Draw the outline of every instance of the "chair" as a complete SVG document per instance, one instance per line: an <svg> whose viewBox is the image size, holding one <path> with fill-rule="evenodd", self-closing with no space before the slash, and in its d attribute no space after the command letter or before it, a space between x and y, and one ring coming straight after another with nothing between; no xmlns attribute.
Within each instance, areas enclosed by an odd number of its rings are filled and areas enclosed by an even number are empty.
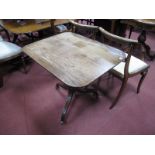
<svg viewBox="0 0 155 155"><path fill-rule="evenodd" d="M88 25L81 24L76 22L72 20L70 20L71 26L71 31L78 34L82 35L95 40L97 36L97 34L99 31L98 26Z"/></svg>
<svg viewBox="0 0 155 155"><path fill-rule="evenodd" d="M53 34L57 34L68 31L67 25L66 27L64 24L60 24L55 26L55 23L56 19L52 19L50 20L51 30Z"/></svg>
<svg viewBox="0 0 155 155"><path fill-rule="evenodd" d="M2 68L3 70L2 64L3 64L8 61L17 57L20 56L20 57L22 61L21 61L24 67L24 71L26 74L25 64L24 59L22 55L21 47L17 46L17 45L3 40L1 36L0 38L0 87L4 86L3 85L3 72Z"/></svg>
<svg viewBox="0 0 155 155"><path fill-rule="evenodd" d="M84 23L86 23L88 25L92 25L93 24L94 26L94 20L92 19L78 19L79 22L83 24Z"/></svg>
<svg viewBox="0 0 155 155"><path fill-rule="evenodd" d="M114 107L120 98L129 78L139 74L141 74L141 77L138 84L137 89L137 93L141 92L140 91L140 88L144 79L146 76L148 71L149 65L147 64L143 61L133 56L132 53L133 49L139 44L137 40L134 40L121 37L115 35L108 32L102 28L99 28L100 33L101 37L101 38L105 38L111 41L112 44L116 43L118 43L114 45L116 46L117 44L124 49L126 50L118 50L118 52L123 52L121 53L125 55L125 59L124 62L119 63L118 65L113 68L110 72L115 76L122 80L121 88L120 89L118 94L113 103L110 107L110 109ZM114 52L113 50L112 52Z"/></svg>

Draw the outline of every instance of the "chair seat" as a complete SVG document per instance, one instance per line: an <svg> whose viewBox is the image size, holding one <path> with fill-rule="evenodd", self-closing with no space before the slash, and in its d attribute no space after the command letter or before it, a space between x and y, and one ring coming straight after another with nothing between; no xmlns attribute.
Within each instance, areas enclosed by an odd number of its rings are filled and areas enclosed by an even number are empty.
<svg viewBox="0 0 155 155"><path fill-rule="evenodd" d="M60 33L64 32L68 30L66 26L64 25L57 25L56 28L56 32Z"/></svg>
<svg viewBox="0 0 155 155"><path fill-rule="evenodd" d="M22 50L20 49L22 48L12 43L4 41L0 41L0 62L11 59L12 58L19 55L20 54Z"/></svg>
<svg viewBox="0 0 155 155"><path fill-rule="evenodd" d="M3 39L0 35L0 41L3 41Z"/></svg>
<svg viewBox="0 0 155 155"><path fill-rule="evenodd" d="M150 66L143 61L133 56L131 56L129 66L129 73L130 75L138 73L149 67ZM113 72L117 74L123 78L124 76L124 72L125 62L122 62L120 63L112 69L112 73Z"/></svg>

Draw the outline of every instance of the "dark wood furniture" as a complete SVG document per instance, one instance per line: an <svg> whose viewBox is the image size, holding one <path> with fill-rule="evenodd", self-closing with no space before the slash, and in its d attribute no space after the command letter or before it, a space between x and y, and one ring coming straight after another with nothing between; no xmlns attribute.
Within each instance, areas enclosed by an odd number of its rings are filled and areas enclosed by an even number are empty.
<svg viewBox="0 0 155 155"><path fill-rule="evenodd" d="M4 86L3 85L3 81L4 69L3 67L5 63L9 61L18 57L19 57L21 61L24 68L24 72L26 73L26 68L24 58L22 52L21 47L18 46L12 43L2 40L0 40L0 87Z"/></svg>
<svg viewBox="0 0 155 155"><path fill-rule="evenodd" d="M132 33L133 29L137 29L140 30L140 33L138 37L138 41L141 43L145 50L146 55L148 56L150 60L153 60L155 58L155 54L153 54L151 53L151 49L149 45L146 42L147 32L150 31L155 31L155 20L153 19L134 19L130 20L123 20L120 22L126 24L130 26L129 38L130 38Z"/></svg>
<svg viewBox="0 0 155 155"><path fill-rule="evenodd" d="M97 98L97 91L89 86L97 79L102 75L107 72L115 66L122 61L119 55L114 55L110 52L113 48L105 45L97 41L88 38L78 34L70 32L66 32L59 34L33 43L25 46L23 49L24 52L31 57L42 66L58 78L62 83L58 83L56 86L57 89L60 86L68 90L68 95L66 101L61 117L61 123L64 123L66 120L66 116L72 100L76 93L87 93L95 95Z"/></svg>
<svg viewBox="0 0 155 155"><path fill-rule="evenodd" d="M134 48L139 42L136 40L129 39L117 36L108 32L105 30L101 28L99 28L101 35L101 41L104 42L104 38L108 39L110 42L111 43L118 48L120 45L120 48L123 50L119 50L115 51L115 55L116 54L118 53L120 56L120 53L126 57L124 62L122 62L112 69L111 72L112 74L122 80L122 83L118 94L110 108L110 109L114 107L118 101L127 83L129 78L139 74L141 75L137 88L137 94L138 92L139 94L141 85L148 71L149 65L147 64L143 61L137 58L132 55L132 52ZM111 51L112 53L112 50Z"/></svg>
<svg viewBox="0 0 155 155"><path fill-rule="evenodd" d="M78 23L72 20L70 20L71 26L71 31L78 34L85 36L94 40L95 40L99 31L99 27L98 26L88 25Z"/></svg>
<svg viewBox="0 0 155 155"><path fill-rule="evenodd" d="M39 32L46 29L51 28L51 23L52 25L54 21L54 26L60 25L62 24L66 24L70 21L67 19L57 19L53 20L51 19L40 22L37 21L39 20L31 19L27 19L24 24L21 24L16 21L18 20L9 20L5 21L5 19L2 23L1 26L3 26L3 28L9 32L13 33L14 36L12 42L16 42L16 39L17 41L19 35L21 34L25 34L33 38L32 33L35 32Z"/></svg>
<svg viewBox="0 0 155 155"><path fill-rule="evenodd" d="M101 27L108 31L109 32L110 32L117 35L125 37L123 36L125 36L126 26L127 25L125 25L120 22L122 20L118 19L94 19L94 25L97 26Z"/></svg>

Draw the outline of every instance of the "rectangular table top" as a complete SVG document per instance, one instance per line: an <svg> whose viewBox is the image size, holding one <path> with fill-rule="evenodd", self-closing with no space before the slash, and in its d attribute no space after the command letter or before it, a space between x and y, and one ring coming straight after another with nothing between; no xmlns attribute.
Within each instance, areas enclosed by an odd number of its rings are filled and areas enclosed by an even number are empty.
<svg viewBox="0 0 155 155"><path fill-rule="evenodd" d="M74 87L83 87L88 85L102 75L111 69L115 66L122 61L122 56L115 54L115 50L118 54L118 49L111 47L94 40L85 37L71 32L65 32L42 40L41 40L25 46L23 49L24 52L31 57L42 66L57 77L60 80L69 86Z"/></svg>

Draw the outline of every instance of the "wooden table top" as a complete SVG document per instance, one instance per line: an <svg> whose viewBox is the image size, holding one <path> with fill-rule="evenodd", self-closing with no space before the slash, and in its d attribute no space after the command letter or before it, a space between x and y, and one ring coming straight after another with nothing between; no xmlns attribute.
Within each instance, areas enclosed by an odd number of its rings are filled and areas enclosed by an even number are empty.
<svg viewBox="0 0 155 155"><path fill-rule="evenodd" d="M155 19L130 19L128 20L122 20L121 22L132 26L138 28L145 30L151 31L155 31Z"/></svg>
<svg viewBox="0 0 155 155"><path fill-rule="evenodd" d="M146 24L154 25L155 27L155 19L136 19L136 21Z"/></svg>
<svg viewBox="0 0 155 155"><path fill-rule="evenodd" d="M119 51L116 49L96 41L71 32L65 32L42 40L41 40L25 46L23 49L24 52L31 57L42 66L57 77L60 80L69 86L74 87L81 87L86 86L118 64L122 60L120 56L121 55L117 55L110 53L112 52Z"/></svg>
<svg viewBox="0 0 155 155"><path fill-rule="evenodd" d="M31 19L33 20L26 20L26 24L22 25L19 24L15 21L17 20L11 21L3 22L2 26L7 30L13 33L18 34L33 32L45 29L51 27L50 20L48 20L45 22L40 23L36 23L35 20ZM69 19L56 19L54 23L55 27L56 25L65 24L69 22Z"/></svg>

